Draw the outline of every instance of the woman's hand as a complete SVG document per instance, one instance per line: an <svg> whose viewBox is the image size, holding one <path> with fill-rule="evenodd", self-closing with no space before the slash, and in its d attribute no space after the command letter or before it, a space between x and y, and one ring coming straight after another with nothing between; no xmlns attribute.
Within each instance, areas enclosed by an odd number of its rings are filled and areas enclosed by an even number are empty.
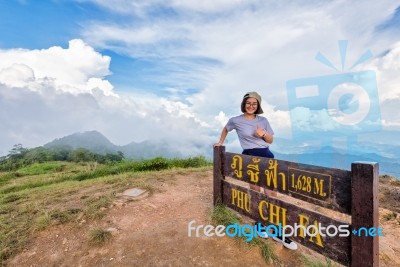
<svg viewBox="0 0 400 267"><path fill-rule="evenodd" d="M257 124L256 132L256 136L261 138L266 142L270 144L273 142L273 135L269 134L268 132L261 128L260 129L258 125Z"/></svg>
<svg viewBox="0 0 400 267"><path fill-rule="evenodd" d="M216 143L212 146L214 147L220 146L224 145L220 142Z"/></svg>
<svg viewBox="0 0 400 267"><path fill-rule="evenodd" d="M266 133L267 133L264 129L260 128L259 127L257 124L256 131L256 136L258 137L263 138Z"/></svg>

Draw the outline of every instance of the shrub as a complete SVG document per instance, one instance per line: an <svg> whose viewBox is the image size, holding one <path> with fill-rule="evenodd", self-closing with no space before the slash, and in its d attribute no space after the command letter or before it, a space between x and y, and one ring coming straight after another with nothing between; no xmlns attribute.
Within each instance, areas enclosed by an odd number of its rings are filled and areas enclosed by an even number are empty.
<svg viewBox="0 0 400 267"><path fill-rule="evenodd" d="M198 156L194 157L190 157L186 159L179 159L177 158L170 160L173 167L187 168L191 168L200 167L211 165L211 162L207 160L204 156Z"/></svg>
<svg viewBox="0 0 400 267"><path fill-rule="evenodd" d="M227 226L233 224L238 223L238 219L236 215L228 208L222 204L217 204L214 208L212 212L211 218L213 223L217 225L223 225Z"/></svg>
<svg viewBox="0 0 400 267"><path fill-rule="evenodd" d="M388 220L386 221L390 220L398 218L397 217L397 213L393 212L388 214L383 215L383 219Z"/></svg>
<svg viewBox="0 0 400 267"><path fill-rule="evenodd" d="M165 169L168 169L170 166L168 160L162 157L155 157L157 158L142 161L137 167L137 171L157 171Z"/></svg>
<svg viewBox="0 0 400 267"><path fill-rule="evenodd" d="M109 241L110 240L112 236L111 232L100 228L93 228L95 229L91 229L89 233L90 242L96 244L102 244Z"/></svg>

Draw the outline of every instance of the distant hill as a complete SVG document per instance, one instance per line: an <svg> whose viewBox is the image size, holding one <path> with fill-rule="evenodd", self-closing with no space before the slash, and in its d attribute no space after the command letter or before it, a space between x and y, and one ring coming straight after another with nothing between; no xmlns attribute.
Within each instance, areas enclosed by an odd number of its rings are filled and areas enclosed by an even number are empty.
<svg viewBox="0 0 400 267"><path fill-rule="evenodd" d="M79 148L84 148L92 152L100 154L114 153L114 154L120 151L124 154L125 158L132 159L147 159L161 156L169 158L176 157L182 157L181 153L175 148L167 142L160 140L147 141L136 143L137 142L132 142L124 146L119 146L112 143L103 135L97 131L88 131L81 133L76 133L60 138L58 138L44 145L45 148L70 147L74 149Z"/></svg>
<svg viewBox="0 0 400 267"><path fill-rule="evenodd" d="M299 154L282 154L274 152L276 158L288 161L292 161L307 164L349 170L351 170L351 163L359 161L370 162L379 162L379 174L388 174L396 177L400 177L400 165L397 160L390 158L382 157L376 154L371 153L362 155L354 155L344 154L337 152L327 153L314 151L314 152L305 153Z"/></svg>
<svg viewBox="0 0 400 267"><path fill-rule="evenodd" d="M171 145L170 143L163 140L152 140L150 141L144 141L140 143L132 142L127 145L120 147L120 151L122 151L126 158L142 159L153 158L158 156L162 156L167 158L180 157L184 156L177 150L175 146Z"/></svg>
<svg viewBox="0 0 400 267"><path fill-rule="evenodd" d="M60 138L54 140L44 145L45 148L65 147L66 146L72 147L73 149L82 148L88 149L89 151L100 154L112 153L116 153L119 149L119 147L110 142L105 136L100 133L96 131L89 131L81 133L76 133Z"/></svg>

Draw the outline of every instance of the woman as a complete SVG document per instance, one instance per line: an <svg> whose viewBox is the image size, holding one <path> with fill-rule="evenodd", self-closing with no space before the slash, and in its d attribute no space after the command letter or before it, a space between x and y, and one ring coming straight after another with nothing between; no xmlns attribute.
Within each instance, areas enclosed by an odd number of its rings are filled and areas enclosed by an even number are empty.
<svg viewBox="0 0 400 267"><path fill-rule="evenodd" d="M238 135L240 143L243 149L242 154L265 157L274 158L274 156L269 149L269 144L273 143L273 135L274 133L267 119L264 117L257 115L263 113L261 106L261 96L255 92L250 92L244 95L241 105L241 110L243 114L229 119L227 125L223 128L219 142L213 145L216 146L221 146L223 143L229 131L235 129Z"/></svg>
<svg viewBox="0 0 400 267"><path fill-rule="evenodd" d="M258 115L263 113L261 106L261 96L255 92L249 92L244 95L241 105L241 110L244 114L231 118L223 129L218 143L214 144L214 147L223 145L224 142L227 135L231 130L235 129L239 139L239 141L243 150L242 154L270 158L274 158L273 153L269 150L269 146L273 141L274 132L266 118ZM282 243L286 247L293 250L297 249L297 244L292 241L288 238L282 241L282 237L275 235L273 239ZM275 197L277 196L276 192L269 190L263 190L269 196ZM260 186L250 185L250 189L260 192ZM259 237L268 238L268 233L259 231Z"/></svg>

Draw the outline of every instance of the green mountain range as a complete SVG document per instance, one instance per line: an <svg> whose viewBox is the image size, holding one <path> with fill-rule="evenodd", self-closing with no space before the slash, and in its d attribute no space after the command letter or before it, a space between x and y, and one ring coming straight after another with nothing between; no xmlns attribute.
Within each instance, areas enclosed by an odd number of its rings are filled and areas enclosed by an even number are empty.
<svg viewBox="0 0 400 267"><path fill-rule="evenodd" d="M69 147L74 149L79 148L84 148L95 153L102 154L122 152L127 159L147 159L162 156L167 158L182 157L181 153L175 148L167 142L160 140L145 141L137 143L133 142L123 146L119 146L112 143L103 135L97 131L89 131L81 133L76 133L60 138L54 140L44 145L45 148Z"/></svg>

